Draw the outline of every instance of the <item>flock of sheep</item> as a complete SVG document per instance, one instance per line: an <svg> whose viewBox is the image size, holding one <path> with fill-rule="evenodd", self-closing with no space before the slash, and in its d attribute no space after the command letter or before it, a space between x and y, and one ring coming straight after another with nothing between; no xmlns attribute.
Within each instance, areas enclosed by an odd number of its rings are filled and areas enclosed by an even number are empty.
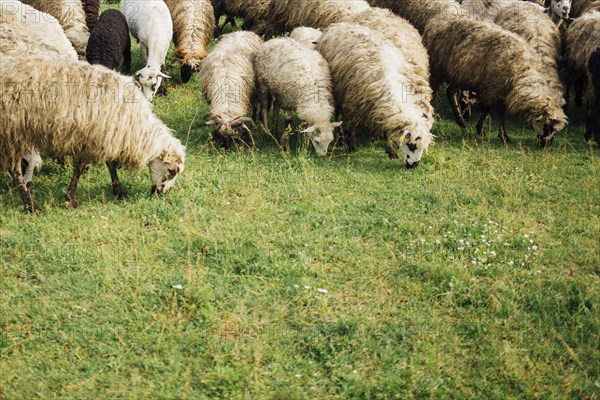
<svg viewBox="0 0 600 400"><path fill-rule="evenodd" d="M353 149L356 128L364 127L387 140L386 151L391 158L401 158L407 168L416 167L433 140L434 109L431 104L433 94L446 82L448 99L457 123L465 128L475 103L485 111L476 126L480 133L491 110L500 115L500 139L509 141L503 122L506 113L530 121L541 145L551 145L555 133L567 126L566 106L570 87L575 87L578 105L587 81L587 105L586 138L600 142L600 0L546 0L547 4L518 0L342 0L121 0L121 11L110 9L99 15L99 0L0 0L0 106L0 168L8 171L28 211L37 209L29 189L34 169L42 164L40 154L73 158L73 177L66 194L69 206L77 207L76 191L78 180L91 163L107 163L116 196L127 195L117 176L117 167L135 169L148 164L154 193L162 194L169 190L184 167L185 147L153 113L151 103L155 94L166 94L164 64L172 39L175 43L182 84L198 73L204 95L211 109L206 119L226 146L236 139L249 137L259 115L265 132L278 134L282 149L287 147L293 113L308 126L304 130L318 155L325 155L337 132L340 142ZM139 42L145 66L131 77L131 34ZM226 15L225 24L244 18L243 30L220 35L219 17ZM280 134L278 116L283 108L287 128ZM207 47L214 35L221 37L208 54Z"/></svg>

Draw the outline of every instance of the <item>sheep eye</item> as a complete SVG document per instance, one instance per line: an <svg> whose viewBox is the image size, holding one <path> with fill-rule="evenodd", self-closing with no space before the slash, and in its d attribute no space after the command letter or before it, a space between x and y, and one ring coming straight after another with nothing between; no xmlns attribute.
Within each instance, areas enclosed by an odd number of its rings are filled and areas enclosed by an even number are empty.
<svg viewBox="0 0 600 400"><path fill-rule="evenodd" d="M411 152L413 152L417 149L417 145L412 143L408 143L410 144L407 144L407 146Z"/></svg>

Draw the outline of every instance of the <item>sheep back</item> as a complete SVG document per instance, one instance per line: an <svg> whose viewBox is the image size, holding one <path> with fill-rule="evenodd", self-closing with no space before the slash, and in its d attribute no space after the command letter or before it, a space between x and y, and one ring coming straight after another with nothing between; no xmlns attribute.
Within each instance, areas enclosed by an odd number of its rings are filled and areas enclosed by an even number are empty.
<svg viewBox="0 0 600 400"><path fill-rule="evenodd" d="M398 15L407 19L422 35L428 23L434 19L437 20L447 17L461 14L460 4L453 0L404 0L400 1L396 0L369 0L369 5L389 9Z"/></svg>
<svg viewBox="0 0 600 400"><path fill-rule="evenodd" d="M224 0L224 13L244 19L244 29L250 29L262 36L266 31L268 26L267 19L267 13L272 2L276 2L280 0Z"/></svg>
<svg viewBox="0 0 600 400"><path fill-rule="evenodd" d="M2 15L0 19L2 23L8 22L8 18L14 23L18 22L21 26L25 26L32 35L39 37L42 42L51 46L57 49L65 56L74 60L79 59L76 52L57 19L51 15L35 9L29 5L20 2L16 0L0 0L0 11Z"/></svg>
<svg viewBox="0 0 600 400"><path fill-rule="evenodd" d="M3 58L7 56L21 56L24 54L51 58L53 57L73 60L72 56L64 53L50 42L44 37L39 36L33 31L26 26L19 23L15 18L3 16L0 25L0 55Z"/></svg>
<svg viewBox="0 0 600 400"><path fill-rule="evenodd" d="M416 28L413 27L408 21L386 9L374 7L349 18L346 22L363 26L381 33L399 49L400 49L410 63L416 68L417 74L427 82L429 81L429 58L427 50L423 44L421 36Z"/></svg>
<svg viewBox="0 0 600 400"><path fill-rule="evenodd" d="M125 58L125 70L129 69L130 57L130 48L131 46L129 32L125 17L119 10L113 9L109 9L103 12L90 36L86 50L86 59L91 64L100 64L105 66L110 69L116 70Z"/></svg>
<svg viewBox="0 0 600 400"><path fill-rule="evenodd" d="M23 3L27 4L38 10L49 14L56 18L64 30L67 37L74 47L78 54L84 54L89 36L89 31L86 24L85 13L81 1L65 0L24 0Z"/></svg>
<svg viewBox="0 0 600 400"><path fill-rule="evenodd" d="M255 91L255 74L253 65L255 56L262 42L259 36L251 32L245 31L237 31L223 36L204 60L201 65L200 73L201 87L205 97L211 108L211 114L220 116L224 121L230 121L239 117L246 116L250 107L252 97Z"/></svg>
<svg viewBox="0 0 600 400"><path fill-rule="evenodd" d="M300 27L293 29L290 33L289 37L308 47L312 49L316 49L316 44L318 40L322 34L322 31L318 29L307 27Z"/></svg>
<svg viewBox="0 0 600 400"><path fill-rule="evenodd" d="M324 29L334 23L342 21L369 8L369 4L364 0L273 0L270 5L268 12L268 18L269 28L268 37L290 31L294 28L302 26L306 26L320 29Z"/></svg>

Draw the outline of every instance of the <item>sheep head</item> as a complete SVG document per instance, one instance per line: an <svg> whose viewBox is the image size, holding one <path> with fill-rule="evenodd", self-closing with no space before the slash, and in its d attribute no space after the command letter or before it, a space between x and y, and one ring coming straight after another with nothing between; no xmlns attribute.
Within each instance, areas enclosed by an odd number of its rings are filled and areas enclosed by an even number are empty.
<svg viewBox="0 0 600 400"><path fill-rule="evenodd" d="M563 19L567 19L570 13L572 0L552 0L550 6L551 14L552 14Z"/></svg>
<svg viewBox="0 0 600 400"><path fill-rule="evenodd" d="M552 144L555 133L565 128L568 122L568 119L561 108L560 108L553 112L545 111L533 116L531 120L534 129L537 135L538 144L543 147L545 147Z"/></svg>
<svg viewBox="0 0 600 400"><path fill-rule="evenodd" d="M141 86L143 95L147 100L151 102L162 84L163 78L169 78L171 77L163 73L158 69L151 67L147 66L142 69L136 72L135 76L137 77Z"/></svg>
<svg viewBox="0 0 600 400"><path fill-rule="evenodd" d="M432 142L432 135L427 127L431 128L429 124L426 126L408 126L400 131L399 134L393 134L388 137L388 146L393 149L398 148L402 151L405 168L410 169L417 167L422 157L424 151L426 152Z"/></svg>
<svg viewBox="0 0 600 400"><path fill-rule="evenodd" d="M308 134L317 155L322 157L326 155L330 144L333 141L334 137L333 131L337 128L341 126L342 121L338 122L329 122L312 125L301 132Z"/></svg>
<svg viewBox="0 0 600 400"><path fill-rule="evenodd" d="M214 125L215 131L216 133L225 138L237 138L241 137L243 132L250 134L251 132L247 124L255 126L254 122L251 118L244 116L239 117L229 120L225 119L218 114L208 113L205 117L206 123L209 125Z"/></svg>
<svg viewBox="0 0 600 400"><path fill-rule="evenodd" d="M155 194L162 195L169 191L173 186L177 178L178 174L182 173L184 169L185 155L185 147L178 143L177 148L172 150L163 150L158 158L150 161L149 166L152 183L151 195Z"/></svg>

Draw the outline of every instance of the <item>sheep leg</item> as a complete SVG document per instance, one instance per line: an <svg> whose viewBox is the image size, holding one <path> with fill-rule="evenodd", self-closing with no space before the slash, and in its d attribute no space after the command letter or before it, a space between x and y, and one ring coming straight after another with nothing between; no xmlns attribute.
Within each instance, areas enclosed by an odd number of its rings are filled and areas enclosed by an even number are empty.
<svg viewBox="0 0 600 400"><path fill-rule="evenodd" d="M267 91L265 90L263 85L261 85L260 94L260 102L262 121L264 129L267 130L269 125L268 122L269 100L269 96Z"/></svg>
<svg viewBox="0 0 600 400"><path fill-rule="evenodd" d="M79 205L75 193L77 189L78 182L81 176L88 170L89 164L83 163L79 160L74 159L73 174L71 182L67 191L65 195L67 201L66 206L69 208L77 208Z"/></svg>
<svg viewBox="0 0 600 400"><path fill-rule="evenodd" d="M278 136L279 132L279 119L280 107L277 101L275 101L273 105L272 118L273 134Z"/></svg>
<svg viewBox="0 0 600 400"><path fill-rule="evenodd" d="M393 141L392 141L388 139L386 145L385 149L387 154L390 159L399 159L399 156L393 146Z"/></svg>
<svg viewBox="0 0 600 400"><path fill-rule="evenodd" d="M281 147L284 151L288 149L289 145L289 141L290 133L292 130L291 124L292 120L292 114L290 111L286 110L284 113L284 117L285 125L284 131L280 139L280 145ZM277 110L277 116L278 114L279 109Z"/></svg>
<svg viewBox="0 0 600 400"><path fill-rule="evenodd" d="M110 161L106 163L108 168L111 178L113 190L113 194L119 199L124 199L129 195L126 189L123 188L118 177L117 171L118 163L114 161Z"/></svg>
<svg viewBox="0 0 600 400"><path fill-rule="evenodd" d="M476 126L477 133L483 138L485 134L484 133L484 124L489 115L491 111L492 107L486 107L483 112L483 113L477 123Z"/></svg>
<svg viewBox="0 0 600 400"><path fill-rule="evenodd" d="M165 82L165 78L163 78L162 77L161 82L156 94L159 96L167 96L167 90ZM164 72L164 65L162 65L161 68L161 72Z"/></svg>
<svg viewBox="0 0 600 400"><path fill-rule="evenodd" d="M459 90L453 86L449 85L446 90L447 97L451 107L452 112L454 116L455 122L462 128L467 128L467 123L463 117L458 100L458 96Z"/></svg>
<svg viewBox="0 0 600 400"><path fill-rule="evenodd" d="M184 83L188 83L191 78L194 71L193 70L190 66L186 64L182 64L180 67L180 75L181 83L186 84Z"/></svg>
<svg viewBox="0 0 600 400"><path fill-rule="evenodd" d="M30 192L27 187L24 181L21 169L18 167L10 169L10 174L13 180L13 182L18 192L25 207L28 212L33 213L40 209L37 206L34 202Z"/></svg>
<svg viewBox="0 0 600 400"><path fill-rule="evenodd" d="M510 139L507 134L506 132L505 121L505 110L502 106L498 111L499 116L500 120L499 131L499 137L504 145L507 145L511 143Z"/></svg>
<svg viewBox="0 0 600 400"><path fill-rule="evenodd" d="M123 67L124 71L127 75L131 75L131 49L130 40L128 37L128 42L126 46L126 48L123 54Z"/></svg>
<svg viewBox="0 0 600 400"><path fill-rule="evenodd" d="M575 103L577 107L582 107L583 105L583 90L586 78L582 77L578 77L575 81L574 85L575 93Z"/></svg>

